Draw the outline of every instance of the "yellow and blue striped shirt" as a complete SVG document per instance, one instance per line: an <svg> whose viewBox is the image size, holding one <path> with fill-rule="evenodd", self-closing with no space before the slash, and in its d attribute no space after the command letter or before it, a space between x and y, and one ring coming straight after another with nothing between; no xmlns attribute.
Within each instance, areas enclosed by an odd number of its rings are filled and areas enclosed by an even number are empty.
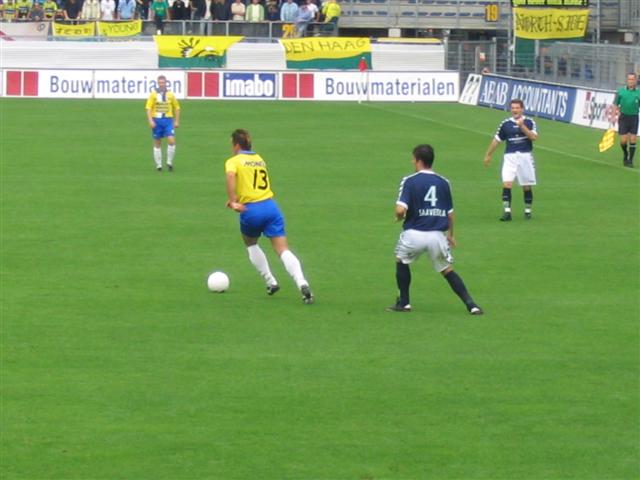
<svg viewBox="0 0 640 480"><path fill-rule="evenodd" d="M179 103L174 94L168 91L164 92L160 92L156 90L151 93L146 103L146 109L151 111L152 118L171 118L175 117L175 112L180 109Z"/></svg>

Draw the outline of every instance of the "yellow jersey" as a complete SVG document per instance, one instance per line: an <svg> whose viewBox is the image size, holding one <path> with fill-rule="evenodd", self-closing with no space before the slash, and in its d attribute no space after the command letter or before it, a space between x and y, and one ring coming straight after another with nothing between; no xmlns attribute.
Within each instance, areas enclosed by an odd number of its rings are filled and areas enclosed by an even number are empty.
<svg viewBox="0 0 640 480"><path fill-rule="evenodd" d="M249 151L243 151L225 161L225 173L231 172L235 173L236 179L236 189L237 201L240 203L254 203L272 198L274 194L271 189L270 179L267 170L266 162L256 153Z"/></svg>
<svg viewBox="0 0 640 480"><path fill-rule="evenodd" d="M176 110L180 109L179 103L173 93L169 91L164 92L160 92L156 90L151 93L146 103L145 109L150 110L153 118L174 118Z"/></svg>

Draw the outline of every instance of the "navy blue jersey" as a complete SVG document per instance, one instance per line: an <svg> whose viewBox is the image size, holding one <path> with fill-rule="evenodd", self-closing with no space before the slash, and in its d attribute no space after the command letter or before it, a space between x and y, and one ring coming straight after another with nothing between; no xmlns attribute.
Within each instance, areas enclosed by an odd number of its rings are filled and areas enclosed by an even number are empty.
<svg viewBox="0 0 640 480"><path fill-rule="evenodd" d="M453 201L449 182L443 177L430 170L421 170L412 175L403 178L400 184L399 195L396 204L408 208L403 225L404 230L411 229L423 231L446 231L449 227L448 213L453 212Z"/></svg>
<svg viewBox="0 0 640 480"><path fill-rule="evenodd" d="M495 138L498 141L506 141L505 153L523 152L531 152L533 149L533 142L521 131L514 118L508 118L501 123L496 133ZM524 122L525 124L532 132L537 133L535 122L532 119L525 117Z"/></svg>

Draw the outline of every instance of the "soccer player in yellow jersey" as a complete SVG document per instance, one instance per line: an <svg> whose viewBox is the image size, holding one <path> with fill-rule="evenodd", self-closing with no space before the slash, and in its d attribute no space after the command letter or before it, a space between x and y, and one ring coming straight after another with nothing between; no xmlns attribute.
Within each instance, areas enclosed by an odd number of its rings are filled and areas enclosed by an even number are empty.
<svg viewBox="0 0 640 480"><path fill-rule="evenodd" d="M272 246L300 291L304 304L313 304L314 298L304 276L299 259L290 251L285 233L285 224L283 216L274 200L266 163L258 154L251 150L252 146L249 131L238 129L231 133L232 150L235 155L225 161L226 185L228 198L227 207L240 213L240 230L251 262L266 281L268 295L273 295L281 288L271 271L265 254L258 244L259 237L263 234L271 240Z"/></svg>
<svg viewBox="0 0 640 480"><path fill-rule="evenodd" d="M169 171L173 172L173 163L175 155L176 146L175 137L175 129L179 127L180 119L180 106L174 94L167 90L167 81L165 76L159 76L157 80L157 88L150 95L146 103L146 110L148 123L152 130L152 135L154 140L153 155L157 171L162 171L162 138L167 138L167 157L166 164Z"/></svg>

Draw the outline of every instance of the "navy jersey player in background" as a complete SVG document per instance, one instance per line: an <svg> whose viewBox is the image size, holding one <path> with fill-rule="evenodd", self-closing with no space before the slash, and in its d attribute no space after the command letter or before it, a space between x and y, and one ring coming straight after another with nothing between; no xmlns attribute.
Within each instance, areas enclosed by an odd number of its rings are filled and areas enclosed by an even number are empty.
<svg viewBox="0 0 640 480"><path fill-rule="evenodd" d="M502 168L502 180L503 184L502 197L504 211L500 221L511 221L512 217L511 211L512 187L515 178L523 189L525 207L523 216L528 220L532 218L532 209L533 195L532 186L536 185L536 174L534 158L532 153L533 147L533 142L538 136L536 124L533 120L524 116L524 105L521 99L514 99L509 103L512 117L502 121L486 152L484 159L485 167L489 166L494 151L503 140L506 144Z"/></svg>
<svg viewBox="0 0 640 480"><path fill-rule="evenodd" d="M400 294L395 304L386 310L396 312L411 312L409 292L411 280L410 265L423 253L427 253L435 270L441 273L472 315L480 315L484 312L473 300L469 294L461 277L453 271L450 248L455 247L454 230L454 215L452 195L448 180L433 171L434 151L430 145L423 144L415 147L412 153L415 173L402 179L395 209L396 221L404 220L403 229L396 246L396 279Z"/></svg>

